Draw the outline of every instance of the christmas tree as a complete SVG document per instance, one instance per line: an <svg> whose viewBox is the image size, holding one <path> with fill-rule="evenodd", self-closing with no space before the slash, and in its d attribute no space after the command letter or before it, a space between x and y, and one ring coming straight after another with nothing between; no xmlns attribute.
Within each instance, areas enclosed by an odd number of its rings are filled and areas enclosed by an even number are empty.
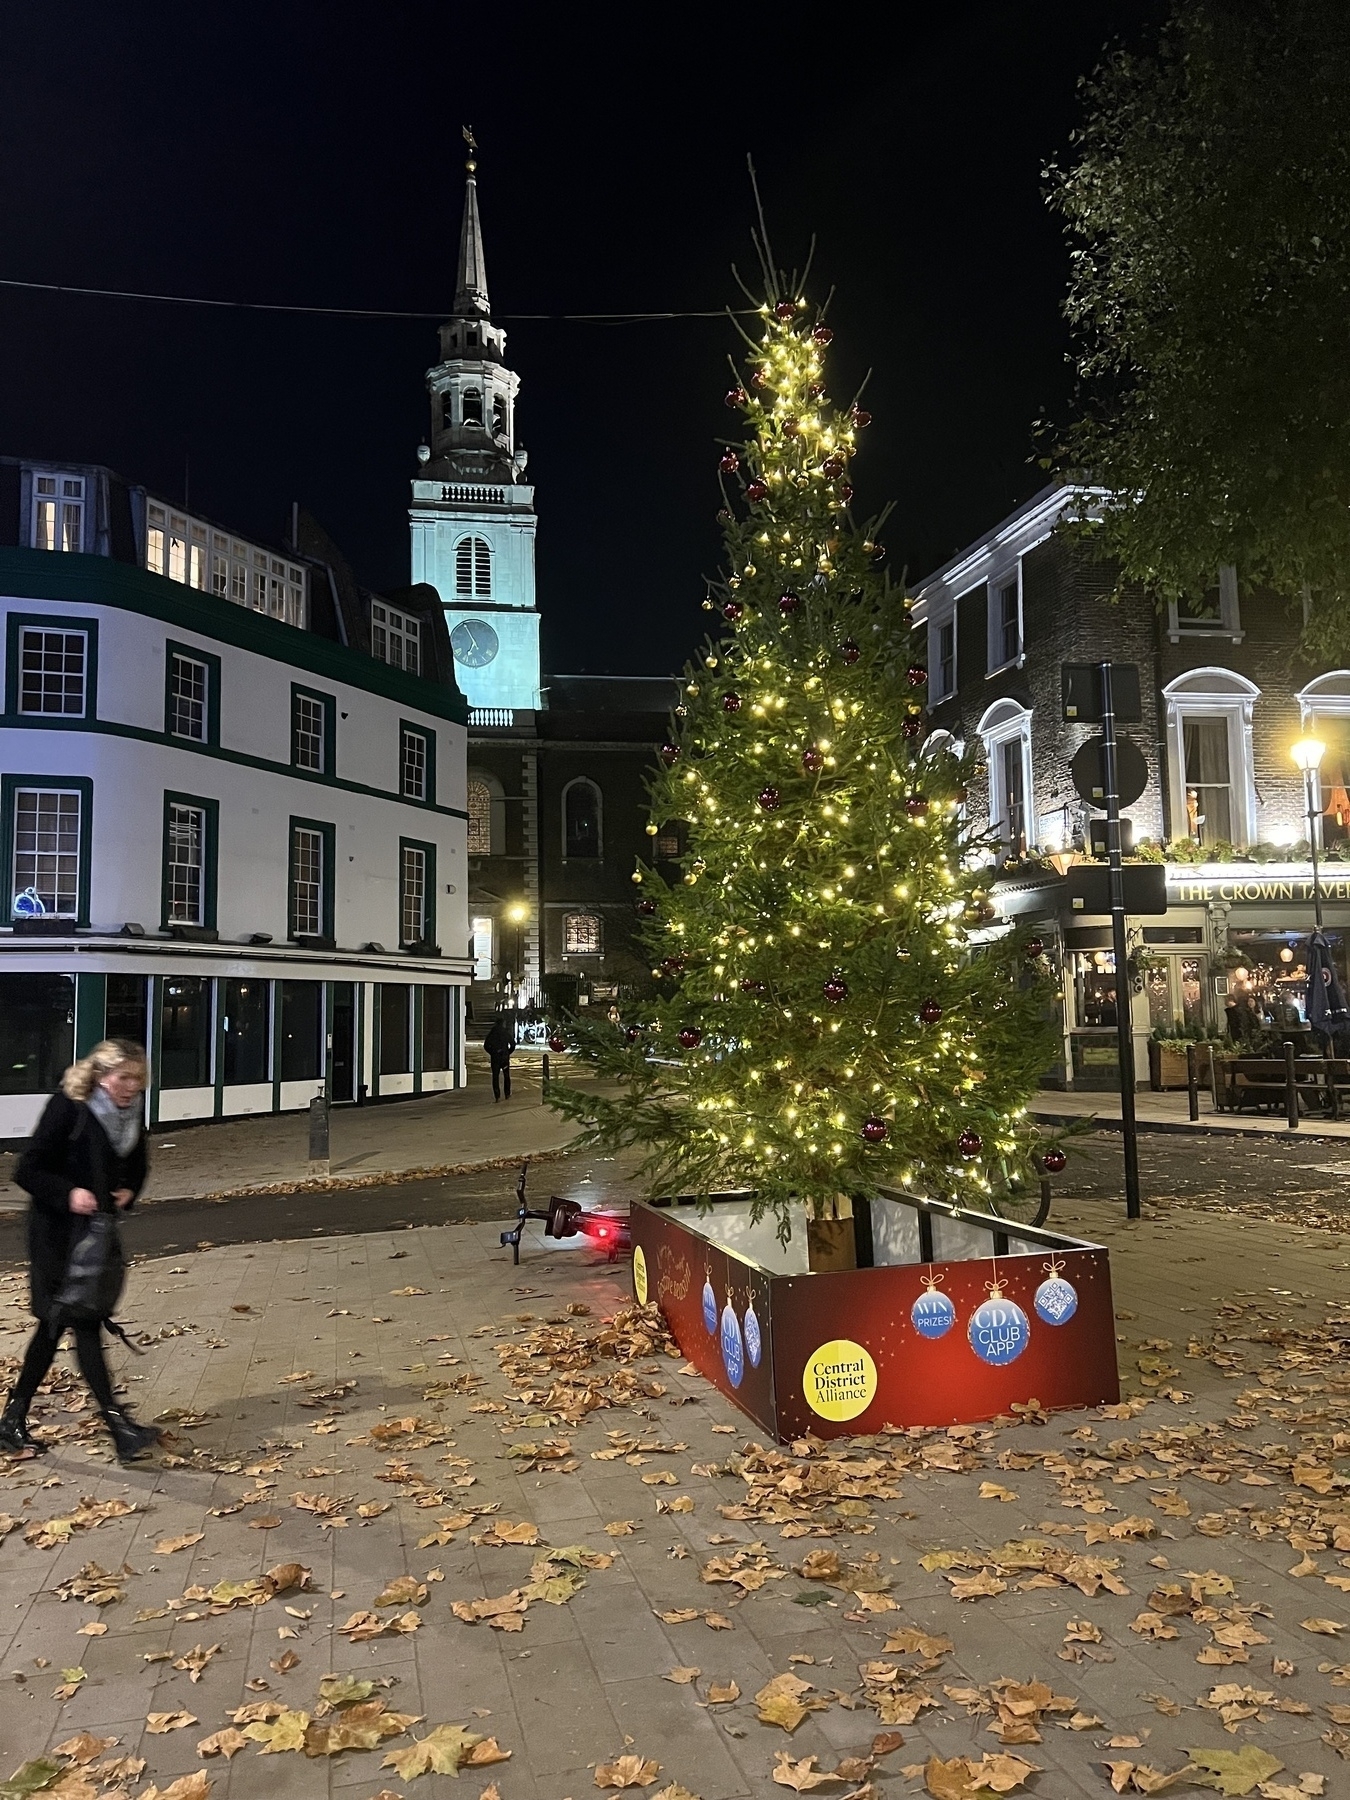
<svg viewBox="0 0 1350 1800"><path fill-rule="evenodd" d="M926 745L925 669L913 661L906 598L882 570L875 523L852 522L849 464L869 413L830 404L823 375L831 328L788 284L773 279L748 344L747 377L725 396L747 429L721 456L726 574L706 606L719 608L725 629L689 669L651 794L650 834L678 829L684 843L676 880L643 863L632 875L655 987L618 1022L576 1019L556 1036L603 1078L593 1089L554 1084L551 1103L585 1126L584 1142L612 1149L640 1146L642 1176L655 1195L753 1189L757 1214L772 1208L785 1239L796 1216L827 1216L842 1195L873 1195L881 1184L985 1207L1029 1175L1038 1144L1025 1104L1055 1053L1040 946L997 933L972 946L971 928L988 925L989 851L965 833L961 807L972 766L945 738Z"/></svg>

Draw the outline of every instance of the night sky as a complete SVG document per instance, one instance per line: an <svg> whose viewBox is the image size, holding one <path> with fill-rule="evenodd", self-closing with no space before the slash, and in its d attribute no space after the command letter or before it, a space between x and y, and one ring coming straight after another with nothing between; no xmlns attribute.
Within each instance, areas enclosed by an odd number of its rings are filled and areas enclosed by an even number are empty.
<svg viewBox="0 0 1350 1800"><path fill-rule="evenodd" d="M1029 460L1033 418L1065 414L1070 388L1059 308L1067 266L1058 226L1041 201L1041 170L1076 122L1078 84L1110 40L1143 41L1164 9L1152 0L995 0L992 4L509 8L499 5L162 4L72 0L60 9L0 4L0 277L242 300L439 313L450 304L462 197L462 122L475 127L491 296L523 385L517 423L537 489L540 597L547 669L657 672L680 665L703 632L703 579L717 564L715 439L734 426L721 401L737 340L725 317L611 325L509 321L509 314L713 309L739 300L730 265L754 271L746 152L755 158L778 262L799 265L816 235L812 293L835 289L831 393L845 400L870 366L871 427L855 469L860 505L897 504L885 534L894 570L926 573L1044 482ZM275 540L294 497L320 517L373 587L408 581L407 485L428 417L422 374L436 356L435 320L338 320L0 291L0 452L106 462L172 500L184 493L202 514Z"/></svg>

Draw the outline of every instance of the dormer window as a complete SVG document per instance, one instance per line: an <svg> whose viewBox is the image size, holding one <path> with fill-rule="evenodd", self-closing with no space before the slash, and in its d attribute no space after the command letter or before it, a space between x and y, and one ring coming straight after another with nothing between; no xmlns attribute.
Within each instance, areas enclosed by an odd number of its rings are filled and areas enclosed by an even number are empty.
<svg viewBox="0 0 1350 1800"><path fill-rule="evenodd" d="M467 388L462 393L462 418L465 425L482 426L484 421L482 393L478 388Z"/></svg>
<svg viewBox="0 0 1350 1800"><path fill-rule="evenodd" d="M470 348L476 348L478 344L478 336L476 327L471 326L466 329L465 340L466 346Z"/></svg>

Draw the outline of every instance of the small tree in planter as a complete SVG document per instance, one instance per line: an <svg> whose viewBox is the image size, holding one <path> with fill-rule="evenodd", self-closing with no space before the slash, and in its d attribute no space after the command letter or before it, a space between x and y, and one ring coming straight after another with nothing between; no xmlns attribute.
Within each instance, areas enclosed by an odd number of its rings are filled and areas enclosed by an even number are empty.
<svg viewBox="0 0 1350 1800"><path fill-rule="evenodd" d="M821 1240L841 1236L840 1262L851 1267L851 1223L831 1232L848 1199L887 1184L980 1204L1029 1175L1038 1137L1024 1106L1056 1050L1042 946L1007 934L972 947L970 929L989 922L987 856L964 835L961 808L974 759L925 740L925 669L912 663L906 600L881 571L875 524L853 524L848 466L868 412L833 406L825 393L824 358L833 332L790 285L773 281L750 344L747 375L725 398L747 424L746 440L721 454L727 572L715 596L726 630L691 667L651 793L651 834L677 828L684 844L675 881L642 866L632 876L657 991L618 1023L574 1020L566 1035L579 1056L619 1087L552 1087L550 1102L585 1126L585 1143L643 1149L641 1172L653 1193L753 1189L756 1217L772 1208L785 1241L803 1210L813 1223L813 1267L826 1264Z"/></svg>

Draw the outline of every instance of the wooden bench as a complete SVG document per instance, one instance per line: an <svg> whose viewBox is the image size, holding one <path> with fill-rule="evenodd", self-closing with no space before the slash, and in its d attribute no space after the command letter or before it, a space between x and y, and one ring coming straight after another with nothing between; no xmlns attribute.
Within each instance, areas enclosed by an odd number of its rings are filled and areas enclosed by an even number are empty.
<svg viewBox="0 0 1350 1800"><path fill-rule="evenodd" d="M1238 1057L1215 1058L1225 1109L1239 1111L1248 1106L1276 1111L1285 1108L1287 1095L1287 1070L1284 1058ZM1350 1098L1350 1060L1298 1057L1293 1066L1300 1111L1324 1111L1339 1118L1342 1098Z"/></svg>

